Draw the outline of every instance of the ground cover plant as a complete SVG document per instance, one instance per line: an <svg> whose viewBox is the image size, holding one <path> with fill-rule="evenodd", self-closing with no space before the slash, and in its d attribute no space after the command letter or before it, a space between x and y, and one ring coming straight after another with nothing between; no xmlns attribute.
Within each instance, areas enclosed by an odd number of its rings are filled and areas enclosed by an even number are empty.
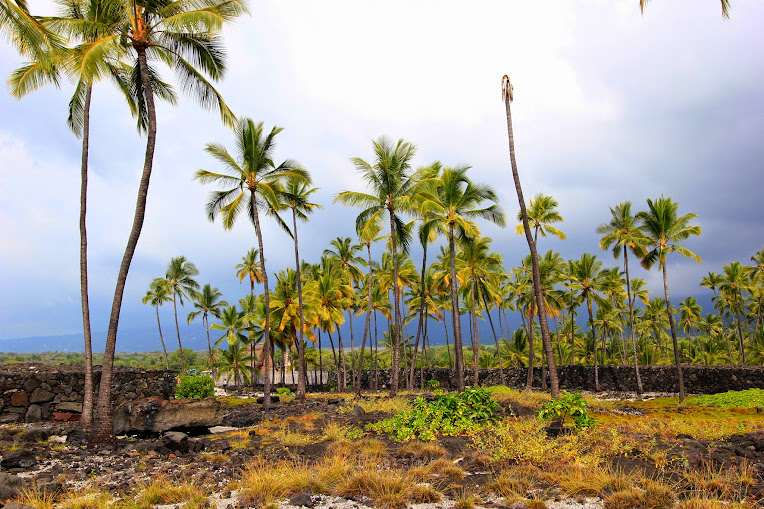
<svg viewBox="0 0 764 509"><path fill-rule="evenodd" d="M528 507L548 507L554 500L580 501L595 500L604 507L756 507L764 501L764 426L756 409L699 406L669 398L603 402L591 395L563 394L563 401L584 405L597 425L551 436L540 414L554 402L546 395L500 387L437 395L405 392L393 398L376 394L357 399L343 394L309 394L305 401L278 402L267 412L251 400L227 407L233 416L252 415L250 425L215 435L188 438L194 448L169 450L165 439L121 438L112 456L99 458L74 442L47 440L25 441L26 427L3 426L0 436L0 453L5 459L11 451L32 450L39 463L29 478L34 481L16 499L35 508L133 508L182 503L187 508L222 507L275 508L295 497L309 497L317 507L329 507L350 498L359 507L404 508L416 503L448 500L459 507L485 507L488 503L509 506L517 501ZM434 415L443 422L448 414L459 424L464 416L483 419L479 426L455 426L446 433L426 428L421 417ZM402 439L386 425L397 418L419 434ZM52 480L58 489L50 490L52 463L67 464L66 473ZM746 398L732 393L724 398ZM61 428L60 436L74 431Z"/></svg>

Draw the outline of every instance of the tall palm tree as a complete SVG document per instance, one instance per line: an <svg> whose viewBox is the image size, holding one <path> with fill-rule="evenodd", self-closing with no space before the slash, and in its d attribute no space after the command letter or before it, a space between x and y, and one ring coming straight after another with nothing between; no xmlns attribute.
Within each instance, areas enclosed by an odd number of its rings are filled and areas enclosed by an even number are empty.
<svg viewBox="0 0 764 509"><path fill-rule="evenodd" d="M465 386L464 379L464 362L462 350L462 337L458 296L458 287L456 271L456 239L471 239L479 237L480 231L473 219L484 218L502 227L506 224L503 209L495 203L499 200L494 190L486 184L474 183L466 176L470 166L460 165L455 167L445 167L429 186L421 191L420 204L420 213L427 218L424 224L426 228L435 229L445 234L448 240L449 269L452 323L454 334L454 344L457 384L457 389L462 392ZM485 201L495 202L484 208L479 207Z"/></svg>
<svg viewBox="0 0 764 509"><path fill-rule="evenodd" d="M157 58L170 65L179 77L186 91L199 99L202 105L219 110L224 123L232 124L234 116L219 94L211 85L204 74L215 80L221 78L225 69L224 58L217 35L225 23L232 21L247 9L240 0L227 0L221 3L209 0L201 4L184 2L180 0L159 0L148 4L122 1L123 21L110 39L120 44L104 44L104 51L111 48L134 52L137 61L138 77L135 82L138 92L138 109L146 114L139 114L139 122L145 122L147 133L146 149L133 222L118 273L108 330L98 400L94 414L94 425L89 436L89 442L92 446L114 442L113 423L111 413L111 386L113 375L113 364L120 310L128 273L143 224L156 142L157 124L151 75L155 72L149 66L148 57Z"/></svg>
<svg viewBox="0 0 764 509"><path fill-rule="evenodd" d="M163 337L158 309L158 307L167 302L173 301L170 295L171 290L167 281L162 278L157 278L152 281L146 294L142 299L143 304L150 304L155 307L158 329L164 355L165 365L165 369L169 370L169 365L168 356L165 343Z"/></svg>
<svg viewBox="0 0 764 509"><path fill-rule="evenodd" d="M243 258L242 256L242 262L236 265L235 270L240 282L242 282L245 278L249 279L250 285L250 294L254 294L254 287L255 283L262 284L263 280L263 273L262 266L259 260L259 252L257 248L251 248Z"/></svg>
<svg viewBox="0 0 764 509"><path fill-rule="evenodd" d="M353 287L362 279L363 275L359 267L364 263L363 258L357 255L362 250L362 246L353 244L350 237L338 237L330 242L333 249L324 249L324 255L338 262L344 278L346 278L349 284ZM352 317L352 313L353 299L349 299L346 311L350 328L351 340L351 380L355 380L355 364L354 333ZM344 348L341 340L338 347L343 360L343 376L341 382L341 388L345 390L347 382L344 363Z"/></svg>
<svg viewBox="0 0 764 509"><path fill-rule="evenodd" d="M279 202L284 209L288 208L292 211L293 226L292 224L295 249L295 265L299 312L300 316L298 347L298 381L296 395L297 400L305 400L306 382L307 376L304 353L305 343L304 337L305 323L303 305L303 299L302 276L300 266L298 234L297 229L297 219L307 223L309 213L323 207L318 204L310 202L310 196L318 190L318 188L311 188L310 176L306 170L304 179L288 179L280 192Z"/></svg>
<svg viewBox="0 0 764 509"><path fill-rule="evenodd" d="M685 397L684 382L680 356L677 340L676 327L670 301L666 265L667 255L673 251L702 263L700 257L691 251L677 244L692 236L701 234L700 226L688 224L698 215L692 212L680 217L677 214L678 203L674 202L669 198L660 197L654 201L647 199L648 210L640 212L637 216L643 223L643 231L650 240L649 245L651 249L647 252L642 261L642 266L649 270L657 261L662 271L666 302L679 383L679 398L682 403Z"/></svg>
<svg viewBox="0 0 764 509"><path fill-rule="evenodd" d="M689 296L679 303L680 320L680 325L685 333L690 333L693 337L696 343L696 345L700 350L700 345L697 337L693 332L699 329L699 324L702 317L702 309L695 298L691 296Z"/></svg>
<svg viewBox="0 0 764 509"><path fill-rule="evenodd" d="M335 202L358 207L363 209L356 219L356 231L365 229L367 224L374 225L382 224L384 213L389 215L391 249L393 268L394 321L393 328L392 376L390 390L391 394L395 394L399 388L400 367L399 348L402 328L401 307L401 290L397 283L398 279L398 243L403 240L405 249L407 241L404 237L405 230L403 222L399 215L410 210L415 181L411 174L411 161L416 151L416 146L401 139L395 144L387 137L383 136L373 141L375 160L373 164L359 158L350 159L368 185L370 193L347 191L340 192L335 198Z"/></svg>
<svg viewBox="0 0 764 509"><path fill-rule="evenodd" d="M189 324L200 314L202 314L202 320L206 331L208 346L208 365L213 374L213 379L216 379L215 374L214 357L209 333L210 329L209 318L210 313L214 317L219 317L222 308L228 306L227 302L221 299L223 294L216 288L212 288L209 284L205 284L201 291L192 293L191 298L196 311L193 311L188 314L187 321Z"/></svg>
<svg viewBox="0 0 764 509"><path fill-rule="evenodd" d="M531 255L534 293L536 297L538 309L544 309L540 290L541 285L539 267L539 260L535 242L532 237L528 216L523 195L516 162L510 103L513 99L513 87L508 76L504 75L502 79L502 95L505 105L508 133L508 140L512 173L522 217L523 228ZM545 314L541 313L539 317L542 339L548 362L552 397L559 398L559 384L548 323Z"/></svg>
<svg viewBox="0 0 764 509"><path fill-rule="evenodd" d="M724 275L720 287L721 292L725 294L731 298L733 308L736 315L736 327L738 335L739 347L739 354L742 365L746 365L746 359L741 326L740 301L742 297L742 292L748 290L750 283L748 278L750 271L750 267L745 267L739 262L733 262L723 266Z"/></svg>
<svg viewBox="0 0 764 509"><path fill-rule="evenodd" d="M638 222L636 217L631 211L631 202L627 201L610 208L611 214L610 223L602 224L596 229L596 233L602 235L600 242L600 248L606 250L612 248L613 257L618 259L623 252L624 258L624 267L628 299L630 333L638 390L641 395L643 391L643 386L639 371L636 340L634 332L634 309L635 303L631 293L631 284L628 261L628 255L629 249L636 257L643 258L648 240Z"/></svg>
<svg viewBox="0 0 764 509"><path fill-rule="evenodd" d="M569 267L570 287L578 292L579 298L586 302L589 321L591 339L594 349L595 385L595 391L600 390L597 356L597 346L592 307L593 301L598 307L608 307L608 301L603 295L607 289L609 282L602 270L602 262L596 259L596 255L584 253L579 260L569 260Z"/></svg>
<svg viewBox="0 0 764 509"><path fill-rule="evenodd" d="M182 353L182 345L179 330L177 311L177 302L183 305L183 298L190 298L199 287L198 283L192 278L199 274L194 264L187 261L184 256L172 258L168 266L165 277L172 292L172 299L174 310L176 329L179 346ZM184 356L181 356L181 373L185 373Z"/></svg>
<svg viewBox="0 0 764 509"><path fill-rule="evenodd" d="M288 159L277 166L273 160L273 152L275 148L275 136L283 130L275 126L266 136L263 130L263 123L256 123L250 118L241 118L236 122L235 137L237 152L235 159L226 148L216 143L208 143L204 149L223 166L223 173L217 173L201 169L196 172L194 178L199 180L202 184L217 183L225 189L221 191L213 191L206 207L207 216L212 222L220 215L224 229L231 230L241 211L245 210L255 229L259 250L266 310L270 309L268 278L260 218L260 211L271 211L283 228L288 229L275 212L278 207L278 195L283 181L290 178L300 181L308 181L307 172L294 161ZM263 370L265 399L264 403L267 408L271 403L271 381L269 365L271 347L270 336L270 313L265 313L264 338L264 348L266 364Z"/></svg>

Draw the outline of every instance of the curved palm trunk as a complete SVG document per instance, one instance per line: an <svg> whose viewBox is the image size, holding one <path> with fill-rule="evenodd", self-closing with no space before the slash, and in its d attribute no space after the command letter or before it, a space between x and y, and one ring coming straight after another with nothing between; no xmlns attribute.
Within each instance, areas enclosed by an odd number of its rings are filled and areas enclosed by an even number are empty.
<svg viewBox="0 0 764 509"><path fill-rule="evenodd" d="M263 367L264 387L264 407L267 409L271 404L271 397L272 381L270 368L273 360L271 354L272 348L270 334L270 299L266 261L263 246L262 234L260 225L257 196L253 189L251 193L252 214L254 218L256 233L260 254L265 304L264 344L263 347L264 363Z"/></svg>
<svg viewBox="0 0 764 509"><path fill-rule="evenodd" d="M296 395L296 400L304 400L306 396L306 377L307 375L304 352L304 330L305 326L303 304L303 299L301 277L301 271L299 258L298 239L296 216L296 210L292 206L293 218L294 246L298 297L298 303L300 322L300 327L297 347L298 353L298 379Z"/></svg>
<svg viewBox="0 0 764 509"><path fill-rule="evenodd" d="M423 257L420 284L420 304L419 317L416 337L408 384L408 389L413 391L413 387L415 375L415 368L420 338L423 327L423 319L425 304L425 290L424 286L426 266L427 250L426 244L423 248ZM424 361L422 361L422 366L424 365Z"/></svg>
<svg viewBox="0 0 764 509"><path fill-rule="evenodd" d="M80 232L80 270L81 300L85 357L84 389L82 413L79 426L83 429L87 429L91 426L93 415L93 397L94 393L93 380L93 363L88 291L87 244L86 216L87 204L89 137L89 114L92 91L92 86L87 86L85 96L83 133L81 167L81 182L79 226Z"/></svg>
<svg viewBox="0 0 764 509"><path fill-rule="evenodd" d="M169 371L169 365L168 356L165 343L163 339L163 335L162 333L160 319L158 311L158 307L159 306L155 305L156 314L159 333L162 346L163 350L165 364L165 368Z"/></svg>
<svg viewBox="0 0 764 509"><path fill-rule="evenodd" d="M327 334L328 334L333 355L335 368L337 373L337 385L339 388L340 380L340 366L338 357L335 348L331 332L327 330Z"/></svg>
<svg viewBox="0 0 764 509"><path fill-rule="evenodd" d="M111 311L101 375L98 398L93 416L93 423L89 437L89 447L102 445L113 444L115 440L111 410L111 385L113 377L113 365L120 311L128 272L141 231L145 215L147 195L152 171L157 129L155 105L144 46L135 46L138 58L140 75L143 86L148 119L147 143L143 170L139 186L134 219L118 274Z"/></svg>
<svg viewBox="0 0 764 509"><path fill-rule="evenodd" d="M540 324L543 346L547 356L549 368L549 374L551 385L551 394L553 398L559 397L559 382L552 349L551 338L545 313L541 311L544 305L541 293L541 286L538 255L536 245L531 236L527 213L516 163L510 104L510 98L505 96L505 103L507 122L510 156L513 178L522 216L522 220L526 238L531 254L534 293L539 311L538 315Z"/></svg>
<svg viewBox="0 0 764 509"><path fill-rule="evenodd" d="M175 322L178 342L180 351L181 365L181 374L185 374L185 357L181 341L179 330L179 326L177 314L176 295L175 289L173 292L173 302Z"/></svg>
<svg viewBox="0 0 764 509"><path fill-rule="evenodd" d="M444 316L443 320L446 342L447 352L449 360L449 369L453 369L453 360L451 354L450 346L449 341L449 336L447 327L447 323L445 318Z"/></svg>
<svg viewBox="0 0 764 509"><path fill-rule="evenodd" d="M462 340L458 295L457 296L458 282L456 276L456 271L455 248L453 226L449 224L449 246L450 262L451 280L450 289L452 309L452 325L454 337L454 354L457 385L458 392L463 392L465 388L464 371L464 362Z"/></svg>
<svg viewBox="0 0 764 509"><path fill-rule="evenodd" d="M370 328L371 316L373 312L372 285L373 278L372 257L371 259L370 243L367 243L369 269L368 280L368 298L367 311L365 319L364 332L360 352L360 363L354 382L355 394L360 397L361 391L361 387L366 340L370 333Z"/></svg>
<svg viewBox="0 0 764 509"><path fill-rule="evenodd" d="M391 251L393 266L394 317L393 331L392 358L392 375L390 392L391 396L396 394L399 386L399 377L401 333L400 290L398 286L398 265L397 250L396 231L394 221L394 213L392 209L389 210L391 233Z"/></svg>
<svg viewBox="0 0 764 509"><path fill-rule="evenodd" d="M669 318L670 327L672 336L672 341L679 385L679 399L680 403L684 401L685 395L684 383L682 366L678 344L675 323L671 307L668 288L666 267L664 262L662 265L664 288L666 300L667 311Z"/></svg>

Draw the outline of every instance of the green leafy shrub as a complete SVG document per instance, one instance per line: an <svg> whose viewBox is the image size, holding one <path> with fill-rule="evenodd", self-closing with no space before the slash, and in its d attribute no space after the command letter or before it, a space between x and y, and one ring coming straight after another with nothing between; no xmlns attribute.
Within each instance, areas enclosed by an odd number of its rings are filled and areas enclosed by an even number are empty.
<svg viewBox="0 0 764 509"><path fill-rule="evenodd" d="M594 425L594 419L588 414L587 405L580 393L570 393L563 390L560 397L543 404L538 414L539 418L550 421L559 420L561 426L564 426L567 418L571 418L576 429L587 429Z"/></svg>
<svg viewBox="0 0 764 509"><path fill-rule="evenodd" d="M440 384L438 380L427 380L425 383L425 387L430 390L434 391L440 389Z"/></svg>
<svg viewBox="0 0 764 509"><path fill-rule="evenodd" d="M176 399L190 399L195 398L199 399L208 397L214 395L214 382L210 376L202 374L188 374L180 376L175 395Z"/></svg>
<svg viewBox="0 0 764 509"><path fill-rule="evenodd" d="M399 413L395 417L366 425L368 430L387 434L396 440L408 440L417 438L424 441L433 440L438 432L447 435L456 435L481 429L484 424L497 420L495 415L498 405L484 389L467 387L463 393L441 395L435 400L429 403L423 398L415 398L413 411Z"/></svg>

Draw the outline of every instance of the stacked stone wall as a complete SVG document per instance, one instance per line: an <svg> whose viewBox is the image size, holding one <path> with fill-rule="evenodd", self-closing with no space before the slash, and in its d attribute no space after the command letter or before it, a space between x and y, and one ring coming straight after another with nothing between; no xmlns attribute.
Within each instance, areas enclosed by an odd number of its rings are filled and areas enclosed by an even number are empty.
<svg viewBox="0 0 764 509"><path fill-rule="evenodd" d="M690 394L711 394L735 390L743 390L753 388L764 388L764 367L712 366L684 366L685 391ZM640 366L640 374L645 392L678 392L678 378L676 368L672 366ZM598 368L601 391L637 391L635 368L627 366L607 366ZM594 366L561 366L558 370L561 389L595 391ZM456 383L453 370L442 368L424 369L424 381L437 380L442 389L455 389ZM504 370L506 385L517 389L526 387L528 368L508 368ZM480 386L498 385L502 382L498 369L482 369L479 373ZM380 370L378 374L378 389L383 390L389 386L391 370ZM364 371L362 377L362 386L365 390L374 386L374 371ZM534 387L541 388L541 369L537 367L534 371ZM473 370L465 370L465 385L472 385L473 377ZM405 387L408 374L401 371L401 385ZM420 387L420 370L416 369L415 386ZM336 376L332 375L331 380L336 383Z"/></svg>
<svg viewBox="0 0 764 509"><path fill-rule="evenodd" d="M36 364L0 365L0 422L6 423L17 422L34 422L53 419L66 421L78 419L82 411L84 384L84 370L82 366L61 365L55 366ZM175 372L162 370L148 370L119 367L115 369L112 384L112 404L115 409L129 401L150 397L160 397L168 400L175 394ZM96 398L101 374L100 366L96 366L94 373L94 383L96 390Z"/></svg>

